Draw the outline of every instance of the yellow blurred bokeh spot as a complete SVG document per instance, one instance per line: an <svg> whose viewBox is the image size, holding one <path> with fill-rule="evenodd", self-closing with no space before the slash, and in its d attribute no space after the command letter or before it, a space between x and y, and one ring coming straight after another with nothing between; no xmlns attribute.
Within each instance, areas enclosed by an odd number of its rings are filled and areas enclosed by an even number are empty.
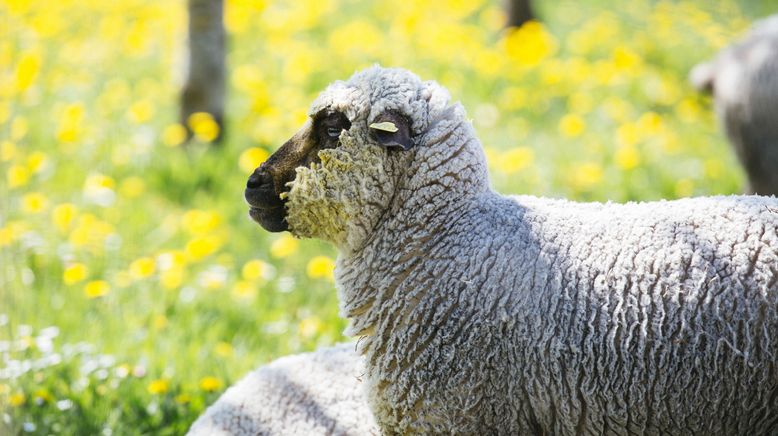
<svg viewBox="0 0 778 436"><path fill-rule="evenodd" d="M181 144L186 140L187 136L186 128L182 125L178 123L174 123L165 127L162 132L161 139L164 145L171 147L177 146Z"/></svg>
<svg viewBox="0 0 778 436"><path fill-rule="evenodd" d="M266 263L260 260L255 259L249 261L244 264L241 270L241 273L244 280L251 281L257 280L263 277L266 272L268 267Z"/></svg>
<svg viewBox="0 0 778 436"><path fill-rule="evenodd" d="M169 381L166 379L156 379L149 383L147 387L147 391L151 394L156 395L166 393L169 389Z"/></svg>
<svg viewBox="0 0 778 436"><path fill-rule="evenodd" d="M107 281L101 280L95 280L87 283L84 288L84 294L88 299L93 299L107 295L110 291L110 286Z"/></svg>
<svg viewBox="0 0 778 436"><path fill-rule="evenodd" d="M150 257L142 257L135 260L130 264L129 271L130 275L135 279L141 279L146 278L150 276L155 273L156 267L156 263L154 259Z"/></svg>
<svg viewBox="0 0 778 436"><path fill-rule="evenodd" d="M71 285L83 281L87 277L88 273L88 269L86 265L82 263L73 263L65 268L63 272L63 282L67 285Z"/></svg>
<svg viewBox="0 0 778 436"><path fill-rule="evenodd" d="M207 376L200 379L199 385L201 389L208 392L212 392L221 389L224 383L219 379L215 377L211 376Z"/></svg>
<svg viewBox="0 0 778 436"><path fill-rule="evenodd" d="M239 158L239 168L246 174L250 174L267 159L270 155L267 151L262 148L256 147L251 147L242 152Z"/></svg>
<svg viewBox="0 0 778 436"><path fill-rule="evenodd" d="M310 259L307 265L306 271L308 276L314 279L325 278L334 281L334 275L335 261L328 257L319 255L321 256L316 256Z"/></svg>
<svg viewBox="0 0 778 436"><path fill-rule="evenodd" d="M219 136L220 129L218 124L214 119L212 115L206 112L197 112L190 115L187 120L188 125L197 139L204 142L211 142Z"/></svg>
<svg viewBox="0 0 778 436"><path fill-rule="evenodd" d="M289 256L293 254L297 251L299 244L298 240L297 240L290 235L284 234L279 238L274 241L271 245L270 249L270 253L273 257L278 258L284 258Z"/></svg>

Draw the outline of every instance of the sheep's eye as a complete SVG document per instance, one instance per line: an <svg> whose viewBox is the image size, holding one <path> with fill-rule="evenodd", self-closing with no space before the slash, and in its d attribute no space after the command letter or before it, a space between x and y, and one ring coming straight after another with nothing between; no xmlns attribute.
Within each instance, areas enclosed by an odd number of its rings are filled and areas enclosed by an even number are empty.
<svg viewBox="0 0 778 436"><path fill-rule="evenodd" d="M338 146L340 136L343 130L347 130L351 127L351 123L343 113L335 111L330 111L317 118L315 121L317 123L316 130L317 138L319 142L319 146L323 148L334 148Z"/></svg>
<svg viewBox="0 0 778 436"><path fill-rule="evenodd" d="M335 127L328 127L327 130L327 135L331 138L337 138L341 135L340 134L343 129Z"/></svg>

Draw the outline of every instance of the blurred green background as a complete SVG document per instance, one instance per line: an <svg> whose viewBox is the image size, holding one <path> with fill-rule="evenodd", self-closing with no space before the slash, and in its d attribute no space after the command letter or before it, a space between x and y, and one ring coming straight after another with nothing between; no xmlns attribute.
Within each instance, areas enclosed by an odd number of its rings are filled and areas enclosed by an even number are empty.
<svg viewBox="0 0 778 436"><path fill-rule="evenodd" d="M536 1L540 21L506 32L502 5L493 0L417 1L412 2L335 0L225 2L225 24L229 36L227 134L221 146L206 144L217 132L213 120L203 115L192 127L197 136L187 146L177 118L186 38L186 3L182 1L38 1L0 0L0 388L1 434L179 434L232 383L252 369L276 357L345 340L333 284L334 249L322 243L267 233L249 220L242 195L247 175L303 123L308 105L325 85L375 63L410 68L423 78L438 80L463 102L485 146L495 188L499 191L601 201L646 200L741 192L744 177L713 117L710 98L697 95L687 82L688 71L743 32L754 19L778 10L778 1Z"/></svg>

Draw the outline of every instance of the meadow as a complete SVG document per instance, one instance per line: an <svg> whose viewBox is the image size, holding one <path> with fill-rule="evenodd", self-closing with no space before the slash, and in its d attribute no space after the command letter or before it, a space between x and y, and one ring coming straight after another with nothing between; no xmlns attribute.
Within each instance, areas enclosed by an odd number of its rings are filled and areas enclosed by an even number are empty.
<svg viewBox="0 0 778 436"><path fill-rule="evenodd" d="M501 5L493 0L415 1L411 2L336 0L226 2L225 24L229 33L229 96L225 142L216 146L206 144L220 132L206 113L190 119L196 137L186 145L184 128L176 122L186 28L185 1L57 1L0 0L0 434L181 434L220 393L248 371L281 355L305 351L342 341L345 321L339 318L333 280L335 249L323 243L267 233L250 221L242 195L247 175L304 122L308 105L325 85L375 63L410 68L424 78L439 81L464 103L484 145L496 190L590 201L635 201L741 192L744 176L716 123L709 97L698 95L687 82L688 71L748 28L753 19L778 9L778 1L582 1L538 2L542 22L505 32Z"/></svg>

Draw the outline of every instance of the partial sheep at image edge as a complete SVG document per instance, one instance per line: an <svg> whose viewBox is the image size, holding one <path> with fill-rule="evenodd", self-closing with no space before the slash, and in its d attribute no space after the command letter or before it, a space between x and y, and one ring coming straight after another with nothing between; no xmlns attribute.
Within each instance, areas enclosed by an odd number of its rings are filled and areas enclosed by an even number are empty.
<svg viewBox="0 0 778 436"><path fill-rule="evenodd" d="M355 344L346 343L307 353L280 358L250 373L230 388L198 418L189 431L188 436L254 436L321 435L346 436L376 435L380 434L368 406L364 390L359 378L364 373L363 360L355 351Z"/></svg>

